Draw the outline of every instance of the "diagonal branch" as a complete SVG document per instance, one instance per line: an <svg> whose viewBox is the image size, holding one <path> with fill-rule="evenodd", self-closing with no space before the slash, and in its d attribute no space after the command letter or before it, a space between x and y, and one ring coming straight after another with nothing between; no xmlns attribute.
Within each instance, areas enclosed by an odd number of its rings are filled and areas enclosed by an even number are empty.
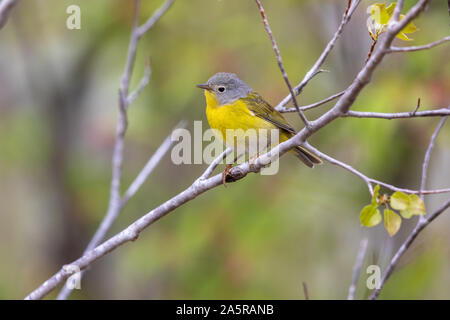
<svg viewBox="0 0 450 320"><path fill-rule="evenodd" d="M306 110L312 109L318 107L343 95L345 91L341 91L326 98L315 103L303 106L300 106L299 109L303 111ZM282 107L277 109L279 112L283 113L296 112L296 109L294 108L286 108Z"/></svg>
<svg viewBox="0 0 450 320"><path fill-rule="evenodd" d="M360 245L358 251L357 256L353 270L352 282L349 288L348 298L346 299L350 300L354 300L358 282L360 276L360 272L366 253L368 242L368 238L364 238L360 241Z"/></svg>
<svg viewBox="0 0 450 320"><path fill-rule="evenodd" d="M420 194L423 201L423 195L422 190L424 190L426 186L427 175L429 162L431 157L431 153L434 147L434 144L437 137L444 124L447 119L447 117L443 117L445 118L442 118L438 126L432 136L430 140L430 142L426 152L425 155L422 167L422 172L420 188Z"/></svg>
<svg viewBox="0 0 450 320"><path fill-rule="evenodd" d="M337 30L330 41L328 43L323 51L311 69L307 73L299 84L294 89L296 95L300 94L305 86L307 85L312 78L320 72L320 68L334 47L335 44L341 35L346 24L349 22L352 15L356 9L360 2L360 0L352 1L348 0L348 4L346 9L344 13L340 24ZM276 107L277 110L287 105L291 99L291 96L286 96Z"/></svg>
<svg viewBox="0 0 450 320"><path fill-rule="evenodd" d="M135 90L130 93L127 98L127 105L130 105L141 93L149 83L152 71L151 72L151 67L149 62L147 62L145 68L143 77L142 77L140 82Z"/></svg>
<svg viewBox="0 0 450 320"><path fill-rule="evenodd" d="M149 63L147 64L144 76L136 90L129 94L129 87L135 61L138 41L142 35L146 32L160 19L162 15L170 6L173 1L168 1L148 19L153 23L147 25L144 33L138 26L139 8L140 0L134 0L134 9L133 24L128 49L127 58L124 71L122 75L119 91L119 105L117 125L112 160L112 173L110 189L110 197L107 211L100 225L84 252L85 254L96 247L104 238L123 208L126 203L139 188L148 176L162 157L165 154L172 144L166 140L155 155L144 168L142 175L138 175L139 180L132 185L123 198L121 198L120 190L122 173L122 168L124 153L124 142L127 126L127 110L130 104L134 101L149 82L150 72L151 74ZM65 286L58 295L57 299L67 299L71 292L68 286ZM156 163L155 159L159 159Z"/></svg>
<svg viewBox="0 0 450 320"><path fill-rule="evenodd" d="M310 126L309 122L303 113L300 109L292 86L282 61L281 54L268 22L265 12L260 0L255 0L257 5L259 8L265 29L268 34L272 44L272 46L276 56L279 68L282 74L290 93L290 96L293 101L293 103L297 112L307 128Z"/></svg>
<svg viewBox="0 0 450 320"><path fill-rule="evenodd" d="M157 9L151 17L149 17L147 21L137 29L137 34L139 38L143 36L145 34L161 19L164 14L168 11L175 1L176 0L166 0L161 6L161 7Z"/></svg>
<svg viewBox="0 0 450 320"><path fill-rule="evenodd" d="M231 148L227 148L226 150L213 161L199 178L198 181L200 181L208 179L211 175L215 169L226 157L232 150Z"/></svg>
<svg viewBox="0 0 450 320"><path fill-rule="evenodd" d="M399 20L401 12L404 6L405 0L398 0L395 7L393 14L393 18L391 22L390 20L390 23L397 23Z"/></svg>
<svg viewBox="0 0 450 320"><path fill-rule="evenodd" d="M121 200L121 208L123 208L127 203L136 193L144 183L165 155L173 146L174 142L171 138L171 134L166 137L164 141L150 158L146 164L136 177L124 194ZM186 124L183 120L172 131L172 132L178 128L184 128Z"/></svg>
<svg viewBox="0 0 450 320"><path fill-rule="evenodd" d="M361 178L366 184L371 194L373 194L372 184L377 184L391 190L404 192L410 194L426 194L428 195L433 194L437 194L446 193L450 192L450 188L430 190L414 190L403 188L397 187L379 180L374 179L367 176L351 166L328 155L320 151L306 142L302 145L319 157L333 164L343 168Z"/></svg>

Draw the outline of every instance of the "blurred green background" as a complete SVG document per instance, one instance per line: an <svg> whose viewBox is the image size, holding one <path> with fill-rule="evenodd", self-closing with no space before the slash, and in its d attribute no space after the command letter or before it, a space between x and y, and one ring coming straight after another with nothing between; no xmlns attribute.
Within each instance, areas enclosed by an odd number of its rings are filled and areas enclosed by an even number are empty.
<svg viewBox="0 0 450 320"><path fill-rule="evenodd" d="M107 208L120 76L123 71L131 27L133 2L124 0L27 0L17 5L0 37L0 299L20 299L57 271L61 266L79 257L102 218ZM80 299L217 299L303 299L302 282L306 282L312 299L346 299L360 239L369 237L369 248L364 265L379 264L382 269L415 224L415 219L404 221L400 232L391 239L381 225L371 229L360 227L359 210L371 200L364 182L340 168L326 164L311 170L301 165L293 156L282 157L280 172L274 176L251 175L237 183L214 189L181 207L145 230L137 241L122 246L93 265L72 297ZM122 184L124 190L177 122L187 119L190 131L194 120L206 120L203 93L194 87L219 71L234 72L275 106L288 93L254 2L238 0L177 0L172 8L140 42L132 82L132 89L143 75L145 59L150 56L153 71L150 84L130 108ZM396 120L358 119L347 118L334 122L309 139L314 146L375 178L403 187L418 189L423 157L430 137L439 120L434 118ZM369 84L353 106L353 110L388 112L412 111L420 96L423 109L448 106L450 99L450 63L448 46L443 45L432 50L387 56ZM314 62L336 29L348 0L263 1L291 81L298 83ZM448 213L441 216L421 234L383 290L381 298L450 299L450 281L450 219ZM312 103L346 88L363 64L371 43L366 26L366 8L375 1L363 1L324 66L329 71L314 78L298 99L301 104ZM110 231L110 237L147 212L184 189L205 169L206 165L174 165L167 155L123 212ZM411 35L414 41L408 44L396 39L396 45L421 45L449 35L446 1L432 1L427 13L415 20L420 32ZM428 188L448 187L450 179L450 128L448 124L440 133L430 166ZM66 7L75 3L81 7L81 30L68 30ZM160 5L161 1L142 1L141 23ZM437 208L448 195L434 195L426 199L428 211ZM367 298L364 267L356 298ZM328 104L307 113L310 118L316 117L334 104ZM297 115L291 113L288 120L297 128L302 127ZM57 290L47 297L55 298Z"/></svg>

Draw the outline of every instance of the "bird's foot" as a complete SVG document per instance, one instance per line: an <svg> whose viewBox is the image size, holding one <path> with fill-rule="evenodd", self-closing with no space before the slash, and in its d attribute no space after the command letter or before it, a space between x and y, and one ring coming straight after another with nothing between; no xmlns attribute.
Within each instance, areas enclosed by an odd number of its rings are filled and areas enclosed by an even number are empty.
<svg viewBox="0 0 450 320"><path fill-rule="evenodd" d="M227 164L224 171L223 170L222 177L222 181L224 186L226 186L226 179L232 167L232 164Z"/></svg>

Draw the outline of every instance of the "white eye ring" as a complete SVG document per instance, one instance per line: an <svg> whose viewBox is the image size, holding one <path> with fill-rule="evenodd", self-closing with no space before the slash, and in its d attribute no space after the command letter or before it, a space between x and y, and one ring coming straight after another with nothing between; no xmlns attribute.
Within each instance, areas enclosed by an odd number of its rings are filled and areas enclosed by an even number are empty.
<svg viewBox="0 0 450 320"><path fill-rule="evenodd" d="M223 86L219 86L217 89L217 91L221 93L225 92L225 87Z"/></svg>

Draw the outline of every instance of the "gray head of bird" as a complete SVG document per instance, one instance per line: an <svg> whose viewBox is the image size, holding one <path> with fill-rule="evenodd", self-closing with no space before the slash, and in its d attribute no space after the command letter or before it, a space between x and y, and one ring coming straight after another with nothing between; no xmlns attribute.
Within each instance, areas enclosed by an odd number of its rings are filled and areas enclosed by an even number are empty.
<svg viewBox="0 0 450 320"><path fill-rule="evenodd" d="M204 89L216 96L219 105L224 105L232 103L239 99L247 96L252 90L247 84L236 76L236 74L230 73L221 72L214 75L204 84L197 85L198 88Z"/></svg>

